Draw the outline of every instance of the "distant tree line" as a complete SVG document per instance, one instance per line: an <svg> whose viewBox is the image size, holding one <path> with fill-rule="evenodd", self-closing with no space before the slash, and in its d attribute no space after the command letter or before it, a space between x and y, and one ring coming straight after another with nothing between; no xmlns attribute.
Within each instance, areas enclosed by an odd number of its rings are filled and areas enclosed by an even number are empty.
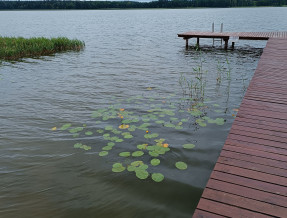
<svg viewBox="0 0 287 218"><path fill-rule="evenodd" d="M161 0L149 2L122 1L59 1L55 0L45 1L0 1L0 10L37 10L46 9L44 10L53 9L112 9L153 8L177 8L200 7L233 7L256 6L282 6L287 5L287 0Z"/></svg>

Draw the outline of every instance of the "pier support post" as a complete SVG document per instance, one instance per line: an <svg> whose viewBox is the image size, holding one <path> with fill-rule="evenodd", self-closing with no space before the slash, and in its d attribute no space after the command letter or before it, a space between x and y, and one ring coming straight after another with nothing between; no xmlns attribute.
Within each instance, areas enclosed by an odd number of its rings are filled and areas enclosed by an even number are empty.
<svg viewBox="0 0 287 218"><path fill-rule="evenodd" d="M197 42L196 46L199 47L199 37L197 37Z"/></svg>
<svg viewBox="0 0 287 218"><path fill-rule="evenodd" d="M188 38L184 39L186 40L186 49L188 49Z"/></svg>
<svg viewBox="0 0 287 218"><path fill-rule="evenodd" d="M235 42L232 42L232 49L234 49Z"/></svg>
<svg viewBox="0 0 287 218"><path fill-rule="evenodd" d="M224 39L225 45L224 44L224 49L227 50L228 46L228 39Z"/></svg>

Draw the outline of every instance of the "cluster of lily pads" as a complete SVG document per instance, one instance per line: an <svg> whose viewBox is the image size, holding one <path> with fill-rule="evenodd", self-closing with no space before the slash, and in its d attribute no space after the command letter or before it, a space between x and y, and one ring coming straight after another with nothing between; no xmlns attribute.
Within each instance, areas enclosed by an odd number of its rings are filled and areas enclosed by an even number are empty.
<svg viewBox="0 0 287 218"><path fill-rule="evenodd" d="M126 100L125 105L121 102L112 106L95 110L92 114L92 119L93 127L88 127L85 125L74 127L69 123L62 125L60 130L69 132L73 137L80 139L74 144L74 148L87 150L99 148L91 145L86 145L83 141L89 137L95 136L107 142L102 144L101 151L97 152L99 156L104 157L110 154L116 155L118 161L112 163L112 171L118 173L126 171L135 173L136 177L140 179L146 179L150 176L155 182L160 182L164 180L164 175L156 170L156 166L160 165L161 161L161 157L171 150L174 147L168 143L168 139L161 137L159 133L154 132L156 128L165 128L180 131L184 128L188 128L188 124L192 123L197 126L204 127L208 124L224 125L225 120L221 118L212 119L206 116L204 109L210 107L206 104L202 102L193 103L186 108L167 101L168 99L164 98L158 104L146 104L146 99L141 96L135 98ZM184 161L179 161L174 163L175 168L182 170L186 170L188 166ZM188 149L192 149L196 146L193 144L184 144L181 148ZM132 101L133 105L139 105L131 109L122 107ZM156 100L148 98L149 103ZM121 150L124 146L127 150ZM52 130L56 130L55 126Z"/></svg>

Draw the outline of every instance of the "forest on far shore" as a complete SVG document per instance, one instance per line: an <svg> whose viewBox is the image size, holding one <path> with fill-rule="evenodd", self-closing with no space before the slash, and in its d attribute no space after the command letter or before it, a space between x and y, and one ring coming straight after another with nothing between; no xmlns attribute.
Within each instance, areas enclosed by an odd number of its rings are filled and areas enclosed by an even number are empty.
<svg viewBox="0 0 287 218"><path fill-rule="evenodd" d="M220 8L235 7L245 7L268 6L287 6L287 0L163 0L147 2L123 1L62 1L52 0L50 1L0 1L0 10L32 10L67 9L125 9L148 8L181 8L204 7L216 7Z"/></svg>

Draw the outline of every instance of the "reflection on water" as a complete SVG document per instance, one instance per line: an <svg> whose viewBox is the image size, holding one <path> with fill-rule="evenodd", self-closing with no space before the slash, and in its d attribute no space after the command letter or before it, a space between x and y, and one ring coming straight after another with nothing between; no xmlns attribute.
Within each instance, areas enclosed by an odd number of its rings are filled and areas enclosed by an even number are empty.
<svg viewBox="0 0 287 218"><path fill-rule="evenodd" d="M207 29L216 17L225 23L225 27L232 31L240 31L242 25L241 18L250 16L245 9L209 9L203 10L83 11L1 12L0 19L6 21L0 23L1 35L30 36L65 36L85 41L86 49L80 52L62 53L37 59L27 59L15 63L2 62L0 68L0 93L1 97L0 128L1 135L0 174L0 215L4 217L147 217L190 217L197 203L233 121L242 98L255 69L265 43L241 42L234 51L226 51L208 46L203 46L201 52L191 49L185 50L183 41L177 38L176 34L188 30L191 24L196 26L190 29ZM130 167L134 161L141 161L149 167L138 173ZM256 21L251 19L247 30L254 31L259 27L267 30L270 26L262 27L260 19ZM161 182L155 182L152 177L152 173L160 173L165 176ZM185 162L188 168L180 171L176 166L176 162ZM236 23L228 24L228 20L235 15L241 17ZM151 159L160 159L160 164L155 166L151 163ZM187 144L194 144L195 148L189 149L183 148ZM267 9L272 14L284 9ZM127 158L118 155L123 152L130 152ZM181 86L180 77L188 82ZM119 128L120 124L129 125L129 128ZM116 164L113 168L114 163L121 163L124 170ZM72 130L78 126L83 131ZM206 45L211 45L211 41L206 40ZM153 141L162 139L166 141Z"/></svg>

